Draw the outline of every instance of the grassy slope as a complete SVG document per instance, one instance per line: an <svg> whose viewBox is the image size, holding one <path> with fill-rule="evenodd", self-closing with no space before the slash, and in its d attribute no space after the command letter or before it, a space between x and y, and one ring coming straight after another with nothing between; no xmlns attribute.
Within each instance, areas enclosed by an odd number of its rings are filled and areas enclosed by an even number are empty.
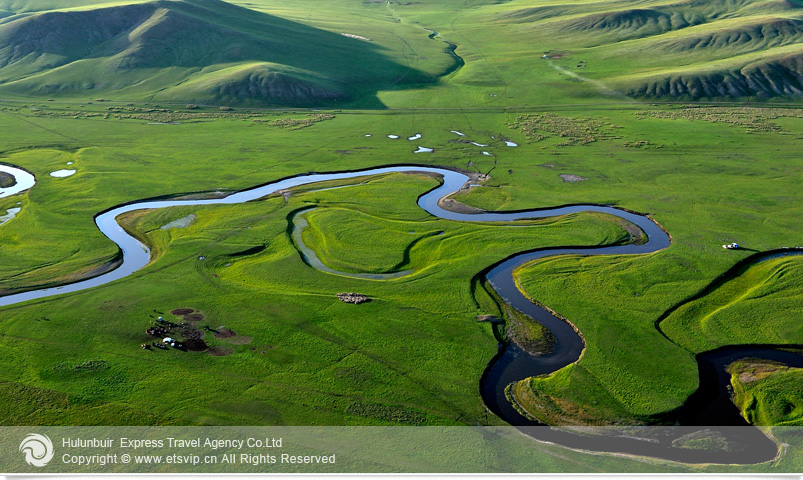
<svg viewBox="0 0 803 480"><path fill-rule="evenodd" d="M718 286L703 297L682 305L661 322L661 327L668 336L695 353L730 344L749 343L787 344L800 342L803 337L803 328L800 324L801 308L799 299L802 292L800 286L803 273L803 259L798 256L763 261L749 268L738 276Z"/></svg>
<svg viewBox="0 0 803 480"><path fill-rule="evenodd" d="M134 3L138 2L98 0L74 0L67 4L62 0L3 0L0 4L0 9L7 12L14 13L26 13L75 8L96 8L100 6L108 6Z"/></svg>
<svg viewBox="0 0 803 480"><path fill-rule="evenodd" d="M609 297L603 286L628 262L616 262L614 267L602 267L605 275L577 266L561 259L525 270L523 284L530 294L541 301L548 296L542 287L536 289L536 280L542 285L546 275L564 285L571 275L574 281L581 277L586 289L602 291L593 301L595 315L568 316L578 324L588 340L589 347L582 361L553 376L529 380L517 386L517 391L527 406L547 402L541 414L542 418L567 422L650 421L643 415L672 410L677 403L662 403L674 397L681 402L697 385L693 360L690 354L669 344L650 324L657 309L646 309L636 312L618 310L611 304L622 297ZM691 303L685 303L661 323L661 328L671 340L692 353L698 353L726 345L745 343L789 344L800 343L803 338L799 323L799 258L793 257L762 262ZM626 288L641 297L638 286L645 281L632 275L622 275L623 282L613 286L618 289ZM668 390L682 384L678 381L668 382L664 378L688 379L688 393ZM634 387L648 390L650 394L633 397ZM649 353L657 345L663 345L660 356ZM637 309L642 302L638 297L628 303ZM602 328L594 326L601 317L608 320ZM635 398L642 405L630 403ZM798 394L790 391L790 399ZM563 408L555 405L556 398ZM593 395L604 396L602 401ZM652 300L660 298L649 294Z"/></svg>
<svg viewBox="0 0 803 480"><path fill-rule="evenodd" d="M22 14L7 19L0 27L4 47L0 49L0 77L4 82L3 91L12 94L79 97L86 94L131 100L153 99L193 103L265 104L306 106L347 101L365 105L380 106L373 97L378 89L433 82L439 73L449 68L453 60L444 51L444 44L430 40L408 27L387 24L380 19L344 14L323 29L214 0L171 0L123 5L99 5L98 9ZM411 60L404 50L409 42L404 37L417 38L417 47L426 61ZM371 41L340 35L353 31ZM103 80L99 82L96 72L103 72Z"/></svg>
<svg viewBox="0 0 803 480"><path fill-rule="evenodd" d="M222 40L206 46L200 39L168 31L172 43L204 54L179 68L137 68L106 72L107 85L115 84L113 93L100 84L87 92L87 71L127 61L129 57L171 61L175 53L149 40L149 33L160 36L158 15L144 23L128 47L111 51L111 44L92 47L98 52L43 74L5 86L5 93L57 95L56 84L67 96L107 96L129 100L148 98L185 102L303 104L325 101L352 106L411 106L454 107L589 102L622 102L621 92L638 96L701 97L747 97L795 94L801 90L798 61L803 20L796 3L783 1L689 2L675 4L654 0L634 6L626 2L593 2L580 5L557 1L535 6L520 0L500 3L444 1L397 4L309 0L303 7L288 1L240 3L244 7L269 14L260 20L266 27L255 31L231 8L215 2L163 2L172 17L209 23L202 29L220 33ZM454 70L456 60L447 52L447 42L455 43L465 66L433 85L433 77ZM270 41L284 47L242 52L240 39L255 45ZM6 67L7 76L39 64L42 59L26 58L24 62ZM25 12L45 8L17 0L6 6L7 10ZM540 57L546 52L570 54L547 62ZM343 37L343 32L370 38L371 42ZM308 55L330 49L331 55ZM533 88L532 79L538 77L538 88ZM429 40L431 30L441 35ZM281 96L292 91L295 98ZM267 31L278 35L265 37Z"/></svg>
<svg viewBox="0 0 803 480"><path fill-rule="evenodd" d="M514 1L456 12L445 33L461 46L458 50L469 62L469 67L455 77L455 82L486 87L486 99L492 103L535 97L553 101L567 92L579 101L601 92L617 101L617 91L638 96L675 98L775 96L800 93L799 69L801 10L795 2L760 1L668 2L657 0L639 3L610 1L579 3L559 1L533 3ZM539 91L528 92L529 78L539 77ZM561 58L549 61L539 58L548 52ZM421 19L436 19L441 13L429 15L422 11ZM428 6L417 6L409 10L425 10Z"/></svg>
<svg viewBox="0 0 803 480"><path fill-rule="evenodd" d="M729 370L732 374L731 382L734 390L734 400L750 423L757 425L777 425L798 426L803 424L803 394L801 390L803 370L796 368L791 368L771 362L746 359L730 365Z"/></svg>

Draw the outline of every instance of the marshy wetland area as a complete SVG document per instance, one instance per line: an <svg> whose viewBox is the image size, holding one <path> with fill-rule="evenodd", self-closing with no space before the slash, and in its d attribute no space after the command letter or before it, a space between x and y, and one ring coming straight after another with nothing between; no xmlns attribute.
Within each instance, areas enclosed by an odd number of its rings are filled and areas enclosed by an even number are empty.
<svg viewBox="0 0 803 480"><path fill-rule="evenodd" d="M23 31L59 30L62 44L97 41L55 51L46 41L0 52L0 218L0 399L0 425L555 425L556 437L512 435L492 457L511 471L799 471L803 464L803 397L803 163L800 158L803 119L797 73L803 9L790 2L647 2L637 11L620 2L437 0L416 2L163 0L105 3L83 0L76 11L60 0L0 2L0 38L22 42ZM660 435L670 445L658 453L633 449L603 456L560 436L610 438L610 425L632 440L641 426L699 429ZM712 430L738 424L762 445L754 447ZM152 40L168 26L171 48ZM686 452L713 451L706 461L692 460ZM105 33L88 41L80 24Z"/></svg>

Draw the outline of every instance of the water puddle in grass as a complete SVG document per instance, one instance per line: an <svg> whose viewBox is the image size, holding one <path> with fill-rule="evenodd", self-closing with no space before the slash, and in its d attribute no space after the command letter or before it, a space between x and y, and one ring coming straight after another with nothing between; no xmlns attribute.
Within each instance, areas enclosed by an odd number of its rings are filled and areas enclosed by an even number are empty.
<svg viewBox="0 0 803 480"><path fill-rule="evenodd" d="M505 140L505 142L506 146L511 147L517 147L518 145L517 143L507 140Z"/></svg>
<svg viewBox="0 0 803 480"><path fill-rule="evenodd" d="M400 137L397 135L390 134L386 136L389 138L392 139L397 139Z"/></svg>
<svg viewBox="0 0 803 480"><path fill-rule="evenodd" d="M418 146L418 149L412 152L415 153L430 153L434 151L434 149L420 146Z"/></svg>
<svg viewBox="0 0 803 480"><path fill-rule="evenodd" d="M488 156L493 156L492 154L486 151L482 151L482 154Z"/></svg>
<svg viewBox="0 0 803 480"><path fill-rule="evenodd" d="M0 171L8 174L15 178L15 184L6 188L0 188L0 198L8 197L24 191L35 185L35 177L27 171L8 165L4 165L0 164Z"/></svg>
<svg viewBox="0 0 803 480"><path fill-rule="evenodd" d="M77 171L73 169L63 169L61 170L54 171L49 174L51 177L62 178L68 177L74 175Z"/></svg>
<svg viewBox="0 0 803 480"><path fill-rule="evenodd" d="M450 130L450 133L452 133L456 134L460 136L465 136L465 134L461 132L454 130Z"/></svg>
<svg viewBox="0 0 803 480"><path fill-rule="evenodd" d="M6 223L15 217L21 210L22 209L18 207L16 208L11 208L7 210L7 214L2 216L0 216L0 225L2 225Z"/></svg>
<svg viewBox="0 0 803 480"><path fill-rule="evenodd" d="M413 136L407 138L411 141L416 140L422 138L422 135L419 133L418 133Z"/></svg>
<svg viewBox="0 0 803 480"><path fill-rule="evenodd" d="M195 214L191 214L186 216L168 223L160 227L161 230L169 230L175 228L183 229L189 227L191 223L195 220L196 216Z"/></svg>
<svg viewBox="0 0 803 480"><path fill-rule="evenodd" d="M476 146L482 147L486 147L489 145L485 144L481 144L473 141L470 143Z"/></svg>
<svg viewBox="0 0 803 480"><path fill-rule="evenodd" d="M787 251L783 251L775 254L766 256L756 261L755 263L759 263L778 258L792 256L799 256L803 255L803 250L799 250L803 247L797 247L796 249Z"/></svg>

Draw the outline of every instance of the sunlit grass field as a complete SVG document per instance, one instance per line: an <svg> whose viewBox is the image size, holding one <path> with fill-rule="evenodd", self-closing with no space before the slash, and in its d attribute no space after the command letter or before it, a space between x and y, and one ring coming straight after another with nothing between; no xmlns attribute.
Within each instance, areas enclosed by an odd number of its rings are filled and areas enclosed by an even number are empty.
<svg viewBox="0 0 803 480"><path fill-rule="evenodd" d="M285 74L347 95L315 104L261 103L207 93L241 75L251 78L251 62L136 71L142 80L126 88L77 89L103 56L0 85L0 161L34 172L38 183L26 193L0 199L0 215L19 206L17 217L0 226L0 294L70 282L114 265L118 250L94 225L93 216L116 205L148 198L228 193L294 175L398 164L443 166L489 175L479 186L459 192L453 199L485 210L516 210L582 203L613 205L649 215L673 237L669 249L645 256L549 258L516 272L525 294L569 319L582 333L587 347L580 361L550 376L525 380L516 386L521 401L549 398L556 407L542 417L580 423L652 423L679 407L698 385L695 353L739 343L800 343L801 256L759 262L718 284L717 279L751 254L799 244L803 225L799 147L803 116L792 96L769 99L775 88L792 88L793 67L785 59L799 49L799 9L791 3L744 1L681 7L650 0L634 13L627 3L430 1L411 4L305 1L234 3L270 15L266 23L308 36L310 42L273 59L256 59ZM517 251L551 246L619 244L629 237L620 224L605 216L580 214L511 226L449 222L431 217L416 205L416 198L439 183L431 176L391 175L298 190L247 204L137 212L122 219L126 227L153 248L153 262L131 277L94 289L0 309L0 389L15 400L0 407L2 424L472 425L501 423L486 411L479 394L479 377L498 348L491 324L475 317L505 313L475 282L480 271ZM797 372L789 370L738 390L737 400L750 419L763 424L800 424ZM175 308L191 308L204 316L197 324L214 353L147 350L139 347L154 340L144 333L158 315L179 323ZM327 267L347 273L412 272L394 280L368 280L319 272L305 263L291 239L290 217L299 210L309 224L302 237ZM738 96L711 97L710 86L761 78L770 69L780 69L776 84ZM0 33L12 17L65 7L60 1L0 0ZM293 54L309 53L310 45L348 51L348 62L322 54L293 65ZM222 15L216 2L161 2L183 15L199 5ZM363 292L372 301L356 306L338 301L337 292ZM130 4L83 1L68 5L70 11ZM195 216L187 228L160 228L187 215ZM76 175L55 179L49 172L70 168ZM246 21L228 28L255 35ZM56 91L46 90L58 79L72 86ZM774 395L789 399L784 408L768 401ZM677 89L679 95L655 96L663 87ZM214 336L225 328L237 333L232 337ZM783 468L797 469L793 454ZM744 249L723 250L732 241Z"/></svg>

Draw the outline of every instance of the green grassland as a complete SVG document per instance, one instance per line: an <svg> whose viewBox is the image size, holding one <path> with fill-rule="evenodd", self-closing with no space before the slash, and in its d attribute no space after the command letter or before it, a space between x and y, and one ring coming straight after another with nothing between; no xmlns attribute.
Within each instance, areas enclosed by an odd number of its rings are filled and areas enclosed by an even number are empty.
<svg viewBox="0 0 803 480"><path fill-rule="evenodd" d="M463 204L489 210L515 210L579 203L609 204L652 215L673 237L670 248L652 255L548 258L517 271L522 290L576 324L588 345L580 361L554 374L517 383L513 394L533 415L561 424L659 423L698 387L694 353L737 343L800 343L800 256L760 262L723 281L717 278L754 253L798 245L803 225L799 147L803 115L794 102L795 76L801 11L797 3L760 1L642 2L636 10L626 2L427 1L406 3L336 0L95 2L0 0L0 81L0 161L33 171L38 183L25 193L0 200L0 211L21 206L16 217L0 227L0 293L14 292L95 275L117 260L117 249L94 227L93 215L118 204L156 197L230 192L301 173L335 171L401 163L443 166L490 174L483 185L454 195ZM439 221L416 206L415 198L438 183L431 177L392 175L354 181L366 184L326 190L314 185L250 204L137 212L123 221L153 248L152 264L128 278L94 289L0 309L0 391L16 400L0 408L2 424L216 424L447 425L500 423L485 412L477 381L497 348L492 325L474 318L485 313L521 323L472 281L481 270L517 251L547 246L616 244L632 239L625 226L605 216L583 214L523 223L527 228ZM773 395L800 406L797 372L789 369L742 386L737 401L757 424L792 424L800 410L772 403ZM140 350L154 316L181 321L167 312L184 306L204 315L196 327L237 332L225 339L203 330L214 353ZM80 46L51 38L59 48L28 52L20 28L51 28L66 16L108 33ZM351 273L413 270L408 276L380 282L324 273L306 266L290 238L289 216L309 207L304 240L329 267ZM701 98L758 100L761 105L645 104L653 95L662 100ZM538 328L525 325L509 337L540 344L546 339ZM338 302L336 293L354 291L373 298L363 305ZM785 455L775 467L799 472L800 455ZM560 471L570 463L549 453L542 466ZM186 228L160 228L191 213L196 217ZM52 178L50 171L75 168L73 177ZM801 439L773 430L787 444L799 445ZM192 31L210 31L214 45ZM419 145L435 149L432 153L412 153ZM106 86L89 78L103 71ZM648 468L621 460L628 470ZM744 250L721 249L737 241Z"/></svg>
<svg viewBox="0 0 803 480"><path fill-rule="evenodd" d="M58 284L79 278L116 259L118 249L99 233L91 219L97 212L97 199L80 194L87 191L87 184L93 182L91 172L84 172L78 177L59 178L49 177L48 172L71 167L66 164L72 161L75 168L83 168L83 159L93 156L92 148L70 151L50 149L38 149L14 153L4 160L9 163L36 164L39 169L37 173L38 185L46 188L32 190L22 200L13 197L0 200L0 208L11 208L21 201L20 207L27 213L14 219L15 228L5 229L1 234L4 253L0 268L2 275L1 290L9 293L19 289ZM63 187L74 192L70 198L49 194L47 185L59 190ZM76 224L68 218L77 213L87 221ZM73 242L51 242L48 238L75 238ZM51 225L52 229L43 237L40 225ZM40 248L27 248L38 244Z"/></svg>
<svg viewBox="0 0 803 480"><path fill-rule="evenodd" d="M549 403L540 413L542 419L584 423L605 423L614 418L623 423L661 421L662 413L669 413L697 388L697 374L692 355L726 345L741 344L791 344L801 342L799 298L800 256L766 260L748 268L742 274L705 288L694 300L674 305L647 306L645 294L654 301L662 297L677 298L667 292L677 289L682 270L673 270L665 263L664 285L649 284L641 275L626 271L632 265L629 258L601 264L589 257L546 261L521 271L523 288L531 295L571 319L584 333L588 346L582 361L551 376L523 381L516 388L523 406ZM573 300L582 305L572 306L545 292L543 278L548 278L577 295ZM628 304L634 308L624 310L613 303L623 295L633 296ZM649 388L639 396L632 396L636 385ZM656 344L664 346L659 356L649 353ZM662 293L658 296L642 289L646 285ZM672 313L665 317L659 311L671 308ZM596 398L588 392L600 392L604 399ZM535 408L530 407L532 415L539 416ZM555 307L559 304L565 305L566 311ZM564 408L554 405L558 399ZM665 378L676 379L671 384ZM597 269L607 272L602 276Z"/></svg>
<svg viewBox="0 0 803 480"><path fill-rule="evenodd" d="M474 188L459 199L481 207L511 209L584 202L612 203L651 214L673 234L674 244L668 251L644 257L548 259L522 271L522 286L528 293L573 321L584 334L589 347L574 372L584 371L599 383L595 388L634 418L645 419L676 407L696 386L696 372L691 353L662 337L653 323L668 308L697 292L750 251L724 251L720 244L735 240L751 249L764 250L794 244L800 207L795 205L795 163L790 161L797 118L785 118L783 131L747 133L739 126L716 121L646 116L631 111L594 113L594 117L617 126L616 135L590 143L558 146L566 141L556 133L528 144L513 115L470 114L453 116L338 114L333 118L296 131L267 125L287 116L279 114L192 119L178 125L151 125L143 118L64 117L56 104L35 110L8 108L0 118L10 127L32 121L15 136L18 142L61 146L31 150L12 143L5 160L33 171L40 182L24 196L6 199L2 207L23 200L23 211L2 229L4 251L21 253L3 255L5 269L23 273L6 281L6 288L29 288L57 275L40 273L38 267L57 255L81 265L99 265L115 251L91 224L91 214L119 203L160 195L243 188L303 171L345 170L395 161L449 165L465 168L468 157L476 170L492 172L486 187ZM293 195L288 199L300 208L319 204L322 198L342 198L347 203L312 212L317 253L326 261L358 271L381 271L399 264L417 235L448 230L442 221L427 220L413 199L428 188L425 184L409 189L407 207L371 191L374 184ZM211 287L219 282L244 288L270 258L304 265L285 236L291 207L278 198L264 203L277 209L273 233L238 241L231 224L217 224L190 209L154 212L156 219L142 227L157 251L155 265L186 262L195 276L205 271ZM515 231L525 235L555 235L553 244L621 242L623 233L587 214L582 220L562 219ZM365 290L364 282L310 271L311 277L282 289L328 287L328 295L305 295L282 300L292 305L270 310L292 317L295 308L327 318L330 311L334 292ZM472 226L473 235L458 234L454 241L487 238L499 243L498 253L474 262L444 282L463 295L465 321L471 324L477 312L469 288L472 275L520 247L520 237L490 235L492 226ZM212 313L212 307L190 300L196 297L227 304L234 298L254 298L254 293L219 297L183 289L188 298L169 300L172 282L147 282L141 301L153 306L122 306L138 319L151 310L188 306ZM418 296L402 285L433 276L451 236L425 238L410 248L410 265L421 272L388 288L396 301ZM477 378L495 347L488 327L476 327L487 340L487 351L478 355L460 375L441 367L451 383L461 376L464 392L475 392ZM494 144L495 158L485 158L473 144L457 143L447 128L461 129L480 143L504 135L520 143L520 148ZM385 138L386 132L407 135L420 131L425 136L418 142L436 148L432 154L412 154L413 142ZM451 316L454 302L433 289L438 302L426 301L428 314ZM35 232L29 227L39 213L62 209L79 212L56 221L40 221ZM61 239L58 243L30 242L41 247L25 248L11 239L36 233ZM158 227L193 212L199 216L190 228L161 231ZM220 271L205 270L231 261L224 258L257 246L266 246L255 258L245 255ZM47 177L47 172L63 167L67 161L75 161L76 175L62 179ZM67 301L87 305L103 303L79 298L101 296L108 287L69 296ZM219 259L206 249L218 244L217 235L233 237ZM626 147L625 142L647 139L663 147L652 149ZM236 207L218 207L230 211L220 217L247 224ZM563 182L559 173L577 174L589 179L576 183ZM722 151L738 143L740 153L724 160ZM568 389L581 393L588 383L579 377ZM765 158L766 143L773 143L781 152ZM82 112L103 111L103 104L84 105ZM32 307L10 307L11 312L44 307L57 299ZM474 416L482 410L478 398L471 393ZM277 234L286 240L280 249L272 240ZM695 179L706 188L691 189L689 182ZM364 205L353 206L355 196L364 197ZM366 258L355 258L352 252L366 250ZM121 348L136 350L141 339ZM145 324L127 334L140 336ZM353 241L370 248L349 249ZM43 311L25 318L51 317ZM151 278L148 268L135 277ZM442 302L442 310L431 311L431 305ZM80 237L56 232L81 231ZM561 232L568 220L572 234ZM371 310L373 316L396 317ZM236 355L212 359L228 362ZM147 134L147 146L136 140ZM594 237L576 237L585 230ZM271 293L259 303L274 301ZM380 308L373 301L365 310ZM710 138L721 139L712 148ZM354 235L346 237L346 224Z"/></svg>
<svg viewBox="0 0 803 480"><path fill-rule="evenodd" d="M516 228L514 234L490 232L493 228L433 220L415 205L416 196L437 184L434 179L405 176L376 179L358 187L294 194L286 204L282 196L243 205L160 211L126 218L127 228L144 233L156 252L154 261L137 286L120 282L117 292L90 291L110 300L78 300L87 307L77 307L74 296L35 303L25 308L11 307L5 317L4 339L10 346L22 342L39 351L31 354L38 359L27 367L9 357L8 371L20 372L13 381L24 383L32 374L39 388L66 392L67 405L122 403L152 412L133 423L304 423L309 407L317 411L315 423L473 423L484 417L476 388L477 377L496 347L488 325L474 322L478 312L469 289L472 274L508 255L512 245L538 246L570 242L603 243L622 236L621 229L609 222L581 215L535 222L531 228ZM423 271L394 282L366 282L320 273L304 265L287 235L287 216L297 208L310 205L355 216L370 215L414 228L444 230L441 241L430 246L424 259L411 256ZM203 326L230 328L252 341L241 345L207 335L209 345L222 347L230 356L139 350L155 308L163 312L181 307L191 307L205 314ZM372 250L371 241L399 237L398 230L371 228L372 238L352 229L353 256L370 266L371 257L360 258L362 252ZM340 290L355 290L368 294L374 301L360 307L341 303L334 296ZM193 393L181 387L154 397L148 392L174 383L208 385L211 391ZM49 328L66 329L60 335L65 348L56 354L42 336ZM158 228L192 211L198 216L189 227L163 230ZM104 364L102 370L61 367L89 362ZM261 403L284 405L278 409L251 408ZM115 336L95 350L96 341L109 335ZM475 243L482 241L484 255L475 255ZM312 222L325 233L327 221ZM107 423L112 420L100 416L92 423ZM25 417L31 424L49 420ZM44 193L55 186L36 185ZM236 396L221 394L228 389L237 390ZM396 193L392 198L382 194L390 188ZM14 423L22 418L8 417L3 421ZM265 249L248 255L256 245ZM454 375L454 365L465 374Z"/></svg>
<svg viewBox="0 0 803 480"><path fill-rule="evenodd" d="M306 215L311 225L305 232L305 244L312 247L323 261L332 268L349 272L383 273L411 269L415 271L425 271L437 266L445 248L452 242L477 245L498 242L514 249L525 242L521 235L532 235L527 231L560 231L568 221L574 222L574 216L543 220L535 222L520 222L513 228L500 228L490 225L466 225L455 228L454 222L432 220L423 210L418 212L419 221L413 222L398 218L401 212L389 204L386 211L382 213L391 217L375 217L362 211L349 208L336 208L318 209ZM599 244L614 244L625 243L628 239L627 233L604 215L597 216L589 214L582 216L589 232L596 233ZM369 194L381 199L382 191L368 189ZM532 228L518 228L525 225Z"/></svg>

